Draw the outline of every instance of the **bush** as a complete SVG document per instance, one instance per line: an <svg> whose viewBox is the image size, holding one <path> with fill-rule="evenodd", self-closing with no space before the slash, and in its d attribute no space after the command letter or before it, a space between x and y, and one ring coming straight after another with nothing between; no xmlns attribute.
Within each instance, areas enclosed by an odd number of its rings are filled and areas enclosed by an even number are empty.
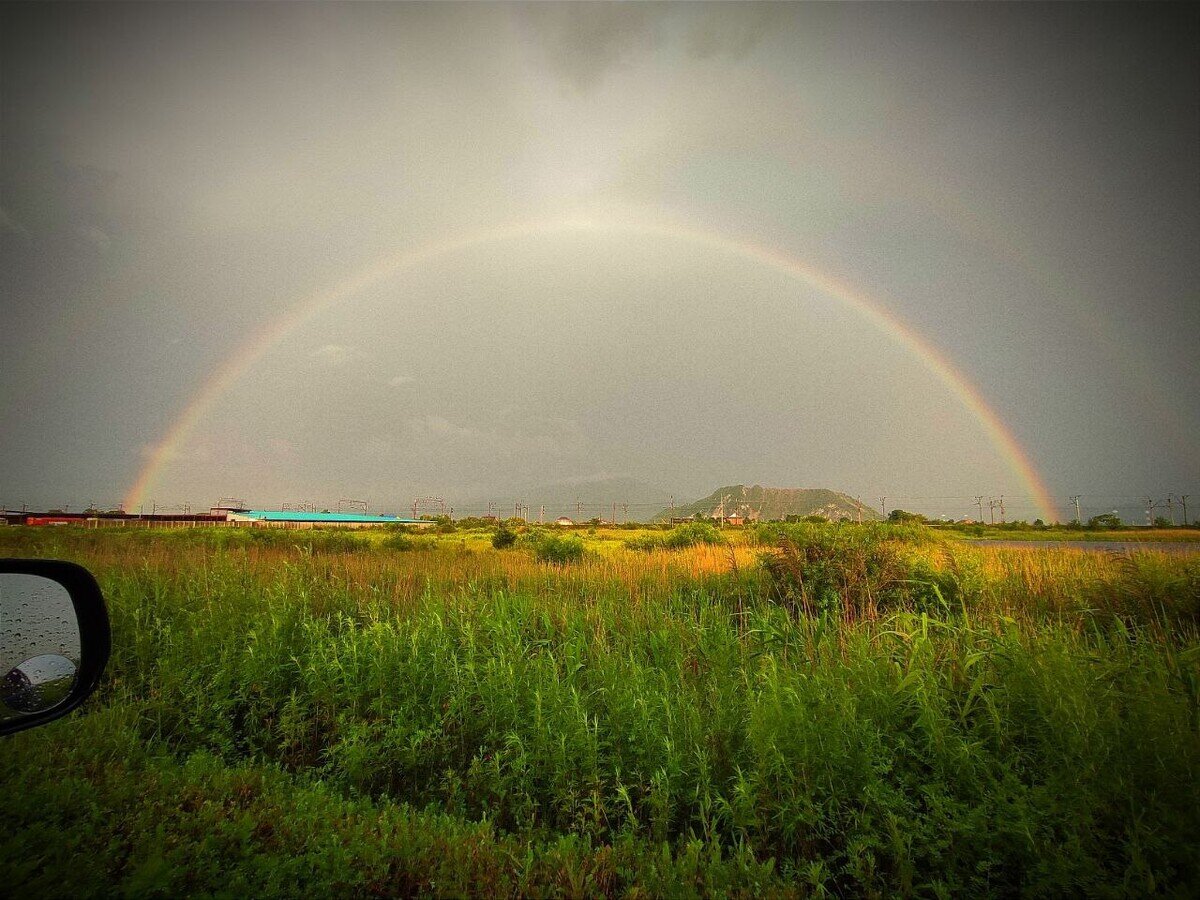
<svg viewBox="0 0 1200 900"><path fill-rule="evenodd" d="M578 561L583 558L585 551L585 546L582 540L577 537L568 535L544 535L536 542L535 555L539 561L560 565Z"/></svg>
<svg viewBox="0 0 1200 900"><path fill-rule="evenodd" d="M409 535L399 532L390 535L382 541L380 546L385 549L389 550L402 552L412 550L414 546L413 540Z"/></svg>
<svg viewBox="0 0 1200 900"><path fill-rule="evenodd" d="M310 533L308 540L297 542L303 547L314 553L340 553L365 551L371 549L371 543L368 539L343 531L314 531Z"/></svg>
<svg viewBox="0 0 1200 900"><path fill-rule="evenodd" d="M700 544L715 545L723 542L720 531L711 524L697 522L679 526L664 535L649 534L624 542L628 549L643 551L651 551L661 549L682 549Z"/></svg>
<svg viewBox="0 0 1200 900"><path fill-rule="evenodd" d="M899 610L923 613L946 612L961 599L960 582L954 570L940 571L921 558L913 558L881 528L775 527L773 547L760 557L776 600L793 611L811 615L835 614L853 620Z"/></svg>
<svg viewBox="0 0 1200 900"><path fill-rule="evenodd" d="M504 549L512 547L515 543L517 539L517 533L513 530L504 525L500 525L493 534L491 539L492 545L495 549Z"/></svg>
<svg viewBox="0 0 1200 900"><path fill-rule="evenodd" d="M665 545L663 536L658 534L647 534L625 541L624 546L631 550L649 552L654 550L663 549Z"/></svg>
<svg viewBox="0 0 1200 900"><path fill-rule="evenodd" d="M679 526L666 535L663 541L665 546L672 549L677 549L694 546L700 544L715 545L723 542L720 531L714 526L710 524L697 522Z"/></svg>

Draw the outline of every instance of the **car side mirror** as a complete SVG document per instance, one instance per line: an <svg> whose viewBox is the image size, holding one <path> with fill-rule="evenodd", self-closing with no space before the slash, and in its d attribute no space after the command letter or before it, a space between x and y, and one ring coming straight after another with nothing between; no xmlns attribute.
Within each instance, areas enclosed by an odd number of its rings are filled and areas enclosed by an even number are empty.
<svg viewBox="0 0 1200 900"><path fill-rule="evenodd" d="M94 690L110 655L110 634L108 616L100 589L91 573L78 564L50 560L0 559L0 735L10 734L60 718L81 704Z"/></svg>

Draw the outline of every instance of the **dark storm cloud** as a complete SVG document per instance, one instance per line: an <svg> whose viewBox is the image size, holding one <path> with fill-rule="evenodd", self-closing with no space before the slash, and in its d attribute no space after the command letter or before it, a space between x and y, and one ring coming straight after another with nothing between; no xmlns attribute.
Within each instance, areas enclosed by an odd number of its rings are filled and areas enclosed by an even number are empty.
<svg viewBox="0 0 1200 900"><path fill-rule="evenodd" d="M610 69L629 63L635 57L653 51L663 40L662 26L670 7L657 4L632 5L620 3L589 3L574 5L547 3L514 7L514 13L550 68L576 90L585 91L595 86Z"/></svg>
<svg viewBox="0 0 1200 900"><path fill-rule="evenodd" d="M872 296L965 370L1025 445L1057 493L1117 497L1197 487L1200 411L1195 335L1200 332L1200 16L1191 5L760 4L632 5L6 4L0 11L0 377L0 502L116 501L182 408L245 340L304 301L405 248L506 223L569 216L677 221L790 254ZM719 483L762 480L880 493L1013 490L1010 473L965 412L921 367L835 303L738 259L678 242L604 235L584 242L547 238L460 251L346 301L276 344L217 402L155 489L167 499L201 504L239 484L325 496L360 485L399 499L419 487L485 493L493 481L569 480L600 471L703 494Z"/></svg>
<svg viewBox="0 0 1200 900"><path fill-rule="evenodd" d="M597 3L575 4L533 4L514 7L514 14L551 70L577 91L584 92L596 87L610 70L627 67L651 54L678 43L692 59L723 58L741 60L787 16L786 5L771 3L704 4L691 8L662 4Z"/></svg>

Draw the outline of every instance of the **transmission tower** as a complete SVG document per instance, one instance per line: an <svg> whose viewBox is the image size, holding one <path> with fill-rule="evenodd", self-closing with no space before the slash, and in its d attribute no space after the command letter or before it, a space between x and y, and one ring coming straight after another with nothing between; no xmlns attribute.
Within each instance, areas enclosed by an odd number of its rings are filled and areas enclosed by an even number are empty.
<svg viewBox="0 0 1200 900"><path fill-rule="evenodd" d="M419 510L423 508L427 508L431 509L436 507L438 514L445 515L446 511L445 499L439 497L417 497L412 503L411 507L413 519L417 519Z"/></svg>

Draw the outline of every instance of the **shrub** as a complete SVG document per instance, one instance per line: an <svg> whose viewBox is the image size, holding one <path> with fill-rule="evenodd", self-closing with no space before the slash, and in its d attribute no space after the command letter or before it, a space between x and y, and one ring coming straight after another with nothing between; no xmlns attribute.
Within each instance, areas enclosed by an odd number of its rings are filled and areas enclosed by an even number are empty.
<svg viewBox="0 0 1200 900"><path fill-rule="evenodd" d="M624 542L628 549L643 551L651 551L661 549L682 549L700 544L715 545L723 542L720 531L711 524L697 522L679 526L664 535L649 534Z"/></svg>
<svg viewBox="0 0 1200 900"><path fill-rule="evenodd" d="M852 620L898 610L928 613L944 612L959 601L962 592L955 572L936 569L923 559L909 557L898 542L888 539L886 528L860 528L776 526L773 547L759 558L777 600L793 611L813 615L835 614Z"/></svg>
<svg viewBox="0 0 1200 900"><path fill-rule="evenodd" d="M397 551L408 551L413 549L414 545L413 539L409 535L399 532L390 535L381 542L381 547L388 550Z"/></svg>
<svg viewBox="0 0 1200 900"><path fill-rule="evenodd" d="M495 549L504 549L512 547L515 543L517 539L517 533L513 530L504 525L500 525L493 534L491 539L492 545Z"/></svg>
<svg viewBox="0 0 1200 900"><path fill-rule="evenodd" d="M697 522L679 526L666 535L663 541L666 547L673 549L678 549L702 544L713 545L722 543L722 537L718 529L710 524Z"/></svg>
<svg viewBox="0 0 1200 900"><path fill-rule="evenodd" d="M625 541L624 544L627 549L647 552L664 548L665 545L663 536L658 534L647 534Z"/></svg>
<svg viewBox="0 0 1200 900"><path fill-rule="evenodd" d="M535 547L535 556L540 561L558 565L579 561L584 556L585 546L582 540L577 537L568 535L545 535L538 540Z"/></svg>

